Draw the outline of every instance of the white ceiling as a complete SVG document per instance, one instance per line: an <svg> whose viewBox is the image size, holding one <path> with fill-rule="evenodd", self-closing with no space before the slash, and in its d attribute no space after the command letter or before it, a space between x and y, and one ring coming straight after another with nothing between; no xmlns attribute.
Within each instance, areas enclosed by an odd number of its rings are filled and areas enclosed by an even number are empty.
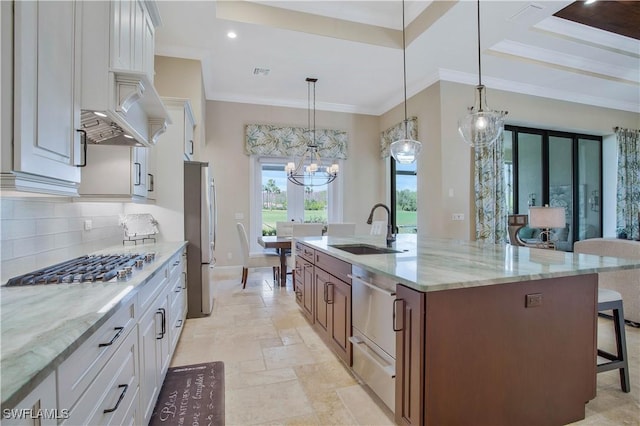
<svg viewBox="0 0 640 426"><path fill-rule="evenodd" d="M307 108L307 77L316 77L316 108L321 109L379 115L402 102L402 3L398 1L363 1L313 0L252 2L237 0L233 1L158 1L162 24L156 31L156 55L202 60L206 99ZM571 1L482 1L481 5L482 78L489 91L489 106L498 109L509 106L491 105L490 90L499 89L640 113L640 41L553 17L553 13L568 5ZM446 1L408 0L405 5L407 42L406 54L408 97L440 80L476 85L478 81L476 1ZM268 75L254 75L254 68L267 68ZM231 39L226 36L228 31L235 31L239 37Z"/></svg>

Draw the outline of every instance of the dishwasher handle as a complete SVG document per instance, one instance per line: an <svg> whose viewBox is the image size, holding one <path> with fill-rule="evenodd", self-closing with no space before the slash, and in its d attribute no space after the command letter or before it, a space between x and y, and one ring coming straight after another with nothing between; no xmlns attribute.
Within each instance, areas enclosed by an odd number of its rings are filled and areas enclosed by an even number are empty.
<svg viewBox="0 0 640 426"><path fill-rule="evenodd" d="M347 274L348 278L355 280L374 290L381 292L390 297L392 297L396 296L396 292L393 292L379 287L369 282L364 280L362 277L355 275L351 274Z"/></svg>
<svg viewBox="0 0 640 426"><path fill-rule="evenodd" d="M395 366L390 364L385 366L368 351L376 353L377 352L363 340L356 336L349 337L349 341L353 344L353 348L358 350L381 370L391 378L396 378ZM362 346L366 348L360 347Z"/></svg>

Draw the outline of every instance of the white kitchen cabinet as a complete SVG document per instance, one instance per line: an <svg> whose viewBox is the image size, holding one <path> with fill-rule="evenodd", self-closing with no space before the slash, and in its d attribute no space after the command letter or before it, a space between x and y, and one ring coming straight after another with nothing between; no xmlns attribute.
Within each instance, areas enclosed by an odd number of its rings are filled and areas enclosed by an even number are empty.
<svg viewBox="0 0 640 426"><path fill-rule="evenodd" d="M15 408L8 411L3 411L2 424L9 426L32 426L36 425L47 426L54 426L58 423L56 417L61 418L67 414L68 410L63 411L57 409L56 377L55 373L52 373L44 380L21 401ZM42 418L31 418L37 416L41 414Z"/></svg>
<svg viewBox="0 0 640 426"><path fill-rule="evenodd" d="M113 69L145 72L151 82L153 82L154 66L154 47L155 25L152 18L153 14L149 12L148 7L152 7L153 3L149 3L142 0L118 0L109 3L111 16L110 65Z"/></svg>
<svg viewBox="0 0 640 426"><path fill-rule="evenodd" d="M177 98L163 97L162 100L170 115L172 123L167 129L161 139L165 144L182 144L184 147L184 160L190 161L195 159L195 149L194 142L195 128L196 124L190 100L183 98Z"/></svg>
<svg viewBox="0 0 640 426"><path fill-rule="evenodd" d="M153 202L157 189L154 166L149 163L155 159L155 153L149 151L156 148L136 147L128 147L105 145L87 145L87 167L82 169L82 180L79 187L79 193L85 199L124 200L147 202Z"/></svg>
<svg viewBox="0 0 640 426"><path fill-rule="evenodd" d="M81 173L77 165L81 164L81 134L75 130L80 126L79 89L79 63L75 57L80 41L75 35L79 27L77 16L84 2L14 2L14 91L13 162L12 167L3 166L2 187L6 188L63 195L76 195ZM3 139L2 143L11 143Z"/></svg>
<svg viewBox="0 0 640 426"><path fill-rule="evenodd" d="M140 377L140 415L142 424L148 424L150 418L171 360L178 339L181 331L185 313L176 309L175 301L186 296L182 282L183 276L182 272L185 258L181 252L173 256L149 283L145 284L140 293L140 306L143 313L139 325ZM184 306L183 301L179 306Z"/></svg>
<svg viewBox="0 0 640 426"><path fill-rule="evenodd" d="M147 165L148 161L147 152L147 148L137 147L132 148L133 161L132 174L133 186L132 190L134 196L145 197L147 196Z"/></svg>
<svg viewBox="0 0 640 426"><path fill-rule="evenodd" d="M77 425L81 424L92 425L117 425L122 424L125 418L131 416L131 405L138 405L139 379L138 344L138 335L135 328L125 335L122 342L104 367L81 396L77 403L71 411L68 419L62 425Z"/></svg>

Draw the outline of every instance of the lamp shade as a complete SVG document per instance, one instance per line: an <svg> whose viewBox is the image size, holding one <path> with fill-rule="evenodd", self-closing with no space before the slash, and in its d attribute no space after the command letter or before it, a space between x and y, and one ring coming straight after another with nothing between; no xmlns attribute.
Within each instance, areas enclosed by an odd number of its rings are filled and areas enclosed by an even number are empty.
<svg viewBox="0 0 640 426"><path fill-rule="evenodd" d="M566 227L565 212L565 207L550 207L546 206L544 207L529 207L529 227L534 228L562 228Z"/></svg>

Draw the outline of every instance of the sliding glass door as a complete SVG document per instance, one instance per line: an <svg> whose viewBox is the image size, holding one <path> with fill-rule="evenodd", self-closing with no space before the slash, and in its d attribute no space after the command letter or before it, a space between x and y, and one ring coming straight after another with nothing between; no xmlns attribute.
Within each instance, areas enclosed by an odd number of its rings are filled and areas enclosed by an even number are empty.
<svg viewBox="0 0 640 426"><path fill-rule="evenodd" d="M554 207L565 207L566 228L554 230L554 236L557 241L557 247L562 250L571 250L575 241L602 235L602 218L600 210L600 196L602 184L602 137L512 126L505 126L505 145L510 151L505 157L505 170L512 171L512 176L507 176L507 199L512 201L513 208L508 209L510 214L528 214L529 207L548 205Z"/></svg>

